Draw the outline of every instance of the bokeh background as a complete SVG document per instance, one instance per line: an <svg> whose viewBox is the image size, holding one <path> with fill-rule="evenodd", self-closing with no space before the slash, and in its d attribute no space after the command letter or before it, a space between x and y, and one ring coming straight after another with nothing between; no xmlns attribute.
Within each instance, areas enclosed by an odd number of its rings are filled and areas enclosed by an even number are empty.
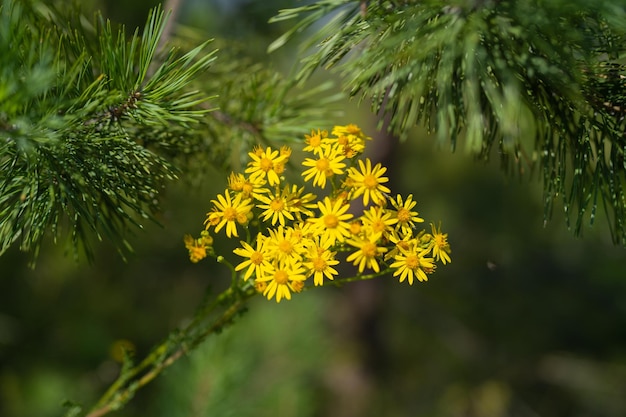
<svg viewBox="0 0 626 417"><path fill-rule="evenodd" d="M325 288L297 295L291 302L272 303L259 298L237 324L180 361L142 391L118 416L295 416L561 417L616 417L626 415L626 261L623 247L614 247L602 216L579 237L572 236L559 212L544 226L542 190L536 174L508 175L501 170L495 154L492 162L477 162L470 156L438 146L427 134L417 128L404 143L375 132L376 119L365 106L347 100L343 119L329 120L327 130L334 124L356 123L375 138L376 155L389 167L392 191L415 196L420 214L429 221L442 221L452 246L452 264L437 271L430 281L409 286L389 277L338 288ZM125 262L106 243L100 244L93 264L73 260L62 245L46 244L34 270L27 267L29 256L13 250L0 257L0 417L61 416L66 399L90 406L116 376L120 346L132 346L139 356L192 316L195 307L208 290L217 292L229 285L222 266L210 260L191 265L181 239L185 233L198 234L213 195L226 185L226 173L209 167L192 181L172 184L166 192L160 226L150 225L133 237L136 253ZM278 9L304 4L296 1L184 1L176 20L213 36L248 46L252 58L270 61L287 73L295 58L295 44L269 57L262 51L285 27L265 23ZM133 27L142 25L154 1L91 1L82 4L86 13L99 8L114 21Z"/></svg>

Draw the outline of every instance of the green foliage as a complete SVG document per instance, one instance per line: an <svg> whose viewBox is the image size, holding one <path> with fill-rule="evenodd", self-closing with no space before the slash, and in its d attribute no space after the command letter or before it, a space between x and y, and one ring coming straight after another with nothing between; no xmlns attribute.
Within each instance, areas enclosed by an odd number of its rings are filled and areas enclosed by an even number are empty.
<svg viewBox="0 0 626 417"><path fill-rule="evenodd" d="M175 178L174 168L162 157L141 145L144 136L149 137L151 128L162 129L173 124L191 124L207 111L196 107L208 97L185 89L191 79L210 65L215 57L205 53L206 43L180 57L173 48L166 57L156 59L156 53L165 18L163 12L156 10L150 14L143 35L136 33L127 41L123 28L114 30L110 22L99 16L94 24L82 23L78 15L60 25L66 15L55 9L23 3L5 2L0 11L2 30L0 41L2 71L0 109L0 243L0 254L18 240L20 248L36 255L43 237L49 229L57 239L63 223L67 225L76 248L82 244L89 256L91 236L110 239L122 250L130 248L124 236L131 226L141 227L141 220L151 218L158 209L158 198L165 181Z"/></svg>
<svg viewBox="0 0 626 417"><path fill-rule="evenodd" d="M327 81L311 86L298 86L294 81L266 63L253 61L244 46L232 40L215 39L214 44L218 49L217 62L194 83L200 89L215 92L216 96L209 102L213 110L201 122L200 137L195 139L188 137L195 132L179 132L181 140L189 143L188 155L202 155L202 159L192 158L180 164L188 170L195 171L206 168L207 163L225 169L240 169L247 154L254 144L267 144L278 142L292 142L311 130L340 115L338 102L344 95L333 90L333 84ZM195 45L207 35L197 29L183 26L176 30L176 41L184 45ZM192 180L197 175L189 175Z"/></svg>
<svg viewBox="0 0 626 417"><path fill-rule="evenodd" d="M43 239L50 230L55 242L67 229L77 256L81 249L90 257L94 239L112 241L122 255L132 250L126 236L159 213L159 201L165 184L183 172L190 178L209 163L224 168L240 165L237 149L248 149L251 144L279 140L292 140L320 124L336 113L331 104L341 95L329 92L331 86L328 82L303 91L295 91L293 82L284 79L279 72L245 58L231 45L208 41L199 31L183 30L176 40L183 48L164 49L166 14L159 9L152 11L141 34L138 29L129 37L124 27L117 27L98 14L92 23L74 10L62 10L39 3L7 2L2 7L0 104L0 255L13 243L36 257ZM208 45L223 44L219 61L215 51L207 51Z"/></svg>
<svg viewBox="0 0 626 417"><path fill-rule="evenodd" d="M279 415L300 417L319 415L327 405L320 398L321 375L319 370L324 368L330 354L330 345L321 319L331 306L321 294L307 293L291 306L288 314L263 302L250 302L251 313L217 338L210 339L190 355L188 359L170 370L167 376L160 381L156 401L150 405L149 414L156 416L182 417L193 414L205 416L249 416L258 417ZM290 329L286 338L284 329Z"/></svg>
<svg viewBox="0 0 626 417"><path fill-rule="evenodd" d="M272 21L299 19L292 28L270 46L270 51L280 47L295 34L303 31L322 19L332 18L303 45L302 67L295 78L305 81L318 67L339 68L350 96L369 100L390 131L404 138L414 125L422 125L437 133L440 143L450 141L453 150L461 134L465 139L465 148L483 158L499 152L504 168L522 173L538 166L543 176L546 220L551 216L554 201L561 196L566 214L576 213L575 233L579 233L588 213L592 223L598 204L604 204L614 241L626 244L624 180L624 98L626 94L626 70L621 60L626 49L626 9L610 1L586 2L525 0L521 1L360 1L324 0L311 5L281 11Z"/></svg>

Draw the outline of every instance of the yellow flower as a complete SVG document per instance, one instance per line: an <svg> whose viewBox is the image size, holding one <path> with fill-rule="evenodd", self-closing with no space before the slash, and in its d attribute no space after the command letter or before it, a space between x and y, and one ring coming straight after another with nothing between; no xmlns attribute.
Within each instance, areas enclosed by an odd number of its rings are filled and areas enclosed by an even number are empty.
<svg viewBox="0 0 626 417"><path fill-rule="evenodd" d="M388 178L383 176L387 169L379 163L372 168L370 159L366 158L365 164L362 160L358 161L360 170L353 167L349 169L348 177L351 182L354 192L351 197L353 199L363 195L363 201L365 206L369 205L370 198L374 204L380 204L384 203L385 199L384 193L389 193L390 189L381 184L388 182Z"/></svg>
<svg viewBox="0 0 626 417"><path fill-rule="evenodd" d="M267 182L261 177L256 177L254 180L250 178L246 178L243 174L234 172L230 174L228 180L229 188L233 191L242 193L245 198L256 197L261 194L269 192L269 189L263 187Z"/></svg>
<svg viewBox="0 0 626 417"><path fill-rule="evenodd" d="M345 159L345 156L340 154L330 147L324 147L322 152L317 160L309 158L307 158L301 163L306 167L312 167L302 172L305 181L309 181L313 177L313 186L320 186L321 188L325 188L327 179L335 175L342 175L346 166L342 161Z"/></svg>
<svg viewBox="0 0 626 417"><path fill-rule="evenodd" d="M272 151L271 147L267 147L264 151L253 151L248 154L252 160L252 161L248 163L248 168L244 171L250 174L250 179L255 180L260 177L267 180L271 187L280 183L279 175L276 171L277 166L280 170L284 168L284 164L288 157L277 150Z"/></svg>
<svg viewBox="0 0 626 417"><path fill-rule="evenodd" d="M293 227L287 227L279 226L275 229L269 229L269 235L267 245L272 257L281 263L289 263L297 261L300 261L301 257L305 250L301 233L295 233Z"/></svg>
<svg viewBox="0 0 626 417"><path fill-rule="evenodd" d="M323 141L328 135L328 131L320 131L318 128L317 133L313 130L311 131L311 135L305 135L305 143L308 145L302 149L306 152L311 152L318 155L322 155L322 145Z"/></svg>
<svg viewBox="0 0 626 417"><path fill-rule="evenodd" d="M348 158L352 158L357 155L362 153L365 148L365 140L371 138L364 135L364 134L358 126L351 124L344 126L335 126L331 133L337 137L324 140L325 143L331 144L339 149L341 153Z"/></svg>
<svg viewBox="0 0 626 417"><path fill-rule="evenodd" d="M397 195L395 200L391 199L391 203L395 210L395 217L397 220L396 228L401 230L406 233L414 228L416 222L419 223L424 222L424 219L418 217L418 212L412 210L417 203L411 199L414 197L410 193L404 202L401 195Z"/></svg>
<svg viewBox="0 0 626 417"><path fill-rule="evenodd" d="M295 242L302 242L305 247L310 239L313 234L312 231L312 223L299 221L293 224L291 228L292 238Z"/></svg>
<svg viewBox="0 0 626 417"><path fill-rule="evenodd" d="M432 252L433 256L437 261L441 260L444 265L452 261L449 255L451 253L451 249L449 244L447 241L447 234L441 233L441 225L438 230L431 222L432 233L429 248Z"/></svg>
<svg viewBox="0 0 626 417"><path fill-rule="evenodd" d="M358 266L359 273L362 273L366 267L378 272L380 271L380 267L377 258L387 251L387 248L378 246L376 241L380 238L380 234L371 234L363 238L351 239L347 240L347 243L357 248L357 251L349 255L346 259L349 262L353 262L353 265Z"/></svg>
<svg viewBox="0 0 626 417"><path fill-rule="evenodd" d="M361 220L355 220L350 223L350 231L351 235L356 236L360 235L362 231L363 224Z"/></svg>
<svg viewBox="0 0 626 417"><path fill-rule="evenodd" d="M292 152L292 150L289 146L283 145L280 149L280 155L285 157L287 159L291 156ZM286 160L282 162L287 162Z"/></svg>
<svg viewBox="0 0 626 417"><path fill-rule="evenodd" d="M223 196L217 194L217 200L211 200L214 205L213 211L209 213L206 222L207 228L210 226L215 226L215 233L219 232L226 225L226 234L229 238L232 236L238 237L236 224L246 224L248 220L247 216L252 208L251 200L243 198L242 194L237 194L234 199L231 198L230 191L226 190Z"/></svg>
<svg viewBox="0 0 626 417"><path fill-rule="evenodd" d="M353 217L353 214L347 212L351 206L342 199L338 199L333 202L327 195L323 201L318 202L318 207L320 211L319 217L315 218L308 218L313 225L314 229L325 239L329 240L331 246L338 242L344 242L346 238L350 236L350 225L347 221Z"/></svg>
<svg viewBox="0 0 626 417"><path fill-rule="evenodd" d="M333 135L339 136L344 135L349 136L353 136L362 139L372 139L366 136L358 126L354 124L349 124L344 126L334 126L332 132Z"/></svg>
<svg viewBox="0 0 626 417"><path fill-rule="evenodd" d="M426 281L428 280L426 272L432 272L435 266L433 263L433 258L424 257L429 251L417 248L406 252L403 251L394 257L395 261L389 266L397 270L392 274L395 276L400 276L399 282L403 282L406 278L411 286L415 277L420 281Z"/></svg>
<svg viewBox="0 0 626 417"><path fill-rule="evenodd" d="M203 259L207 256L207 249L211 247L213 240L207 232L203 230L201 238L195 239L190 235L186 234L184 238L185 247L189 250L189 257L191 262L196 263Z"/></svg>
<svg viewBox="0 0 626 417"><path fill-rule="evenodd" d="M285 217L293 222L294 218L292 214L293 210L290 205L290 202L288 198L290 191L288 187L285 187L281 193L277 188L276 193L272 193L268 196L257 196L257 200L266 204L257 204L257 207L265 210L262 214L264 222L271 218L271 224L274 225L278 222L280 225L285 226Z"/></svg>
<svg viewBox="0 0 626 417"><path fill-rule="evenodd" d="M408 229L407 233L400 234L398 230L394 229L387 237L387 238L394 246L389 252L385 254L385 261L391 259L399 253L409 251L419 246L419 249L427 249L424 245L420 245L420 241L412 235L412 229Z"/></svg>
<svg viewBox="0 0 626 417"><path fill-rule="evenodd" d="M312 210L318 206L311 203L318 197L311 193L304 193L306 188L292 185L291 190L287 196L287 201L291 210L300 221L302 221L302 215L310 217L314 215Z"/></svg>
<svg viewBox="0 0 626 417"><path fill-rule="evenodd" d="M392 213L380 206L372 206L367 210L365 210L362 219L363 226L370 229L372 233L378 233L384 236L392 230L392 226L397 223L397 219L392 217Z"/></svg>
<svg viewBox="0 0 626 417"><path fill-rule="evenodd" d="M241 271L247 267L244 277L244 280L248 280L254 271L256 277L262 276L266 269L270 267L269 256L266 247L266 237L259 233L256 240L256 249L246 242L241 241L242 248L237 248L233 250L234 253L247 259L242 262L235 267L235 271Z"/></svg>
<svg viewBox="0 0 626 417"><path fill-rule="evenodd" d="M291 297L291 292L299 292L302 288L302 282L306 279L304 267L298 263L291 263L288 262L284 263L271 265L264 270L264 274L256 278L256 282L267 283L263 291L263 295L269 300L275 297L278 303L284 298L290 301Z"/></svg>
<svg viewBox="0 0 626 417"><path fill-rule="evenodd" d="M315 286L323 285L323 280L325 275L329 280L333 280L333 275L338 275L338 271L332 267L340 262L333 257L337 254L328 249L332 246L329 239L318 236L316 239L310 241L305 262L302 264L310 271L308 276L313 275Z"/></svg>

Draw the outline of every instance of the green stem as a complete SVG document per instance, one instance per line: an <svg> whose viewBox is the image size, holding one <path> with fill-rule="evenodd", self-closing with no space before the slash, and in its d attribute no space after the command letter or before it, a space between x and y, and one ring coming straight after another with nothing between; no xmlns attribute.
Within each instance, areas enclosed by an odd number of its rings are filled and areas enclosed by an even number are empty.
<svg viewBox="0 0 626 417"><path fill-rule="evenodd" d="M231 287L219 295L215 301L209 305L201 308L192 322L180 332L176 332L177 348L171 353L167 355L172 343L171 339L164 341L157 347L138 365L122 373L85 417L100 417L110 412L120 408L131 399L136 391L149 383L165 369L196 347L211 334L217 333L232 322L236 315L242 311L246 303L257 292L252 288L240 291ZM210 326L202 329L201 324L209 313L228 300L232 301L230 305ZM146 373L140 374L147 369ZM186 336L190 336L188 341Z"/></svg>

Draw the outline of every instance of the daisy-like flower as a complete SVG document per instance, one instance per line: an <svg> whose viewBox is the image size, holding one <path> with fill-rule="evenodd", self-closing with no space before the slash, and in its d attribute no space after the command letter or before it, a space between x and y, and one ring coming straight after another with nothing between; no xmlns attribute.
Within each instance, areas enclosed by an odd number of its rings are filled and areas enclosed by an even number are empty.
<svg viewBox="0 0 626 417"><path fill-rule="evenodd" d="M259 152L258 150L248 153L252 161L248 163L248 168L246 168L245 173L249 173L251 179L255 180L260 177L267 180L271 187L280 183L280 179L279 175L276 171L276 167L284 169L284 164L288 157L277 150L272 151L271 147L267 147L264 151Z"/></svg>
<svg viewBox="0 0 626 417"><path fill-rule="evenodd" d="M294 233L294 228L279 226L275 229L269 229L269 235L267 244L267 248L273 258L277 260L280 263L290 263L299 262L303 253L305 252L304 244L301 233Z"/></svg>
<svg viewBox="0 0 626 417"><path fill-rule="evenodd" d="M213 242L212 238L207 231L202 231L201 238L195 239L190 235L185 235L184 238L185 247L188 249L190 261L193 263L196 263L203 259L207 256L207 251L211 246Z"/></svg>
<svg viewBox="0 0 626 417"><path fill-rule="evenodd" d="M446 239L448 235L441 232L441 226L437 228L431 223L432 236L429 248L432 252L433 257L438 261L440 260L444 265L452 261L449 255L451 252L450 246Z"/></svg>
<svg viewBox="0 0 626 417"><path fill-rule="evenodd" d="M259 176L254 179L246 178L243 174L232 172L228 179L229 189L235 192L240 192L246 198L256 197L261 194L268 193L270 189L263 188L266 182L263 178Z"/></svg>
<svg viewBox="0 0 626 417"><path fill-rule="evenodd" d="M433 263L433 258L429 258L425 256L429 251L417 248L409 251L402 251L394 257L395 262L390 265L391 268L395 268L396 270L393 274L393 276L399 276L399 282L403 282L405 279L408 280L409 285L412 285L415 276L419 281L428 281L427 273L432 272L435 266Z"/></svg>
<svg viewBox="0 0 626 417"><path fill-rule="evenodd" d="M286 146L282 146L280 149L280 156L283 157L283 160L274 164L274 170L279 177L284 173L285 169L285 165L288 161L288 160L291 155L292 151L290 147Z"/></svg>
<svg viewBox="0 0 626 417"><path fill-rule="evenodd" d="M247 259L242 262L235 267L236 272L248 268L244 275L244 280L248 280L253 273L254 273L256 277L262 276L271 265L269 261L269 254L266 247L267 238L259 233L256 240L256 249L246 242L242 241L241 242L242 247L232 250L235 254Z"/></svg>
<svg viewBox="0 0 626 417"><path fill-rule="evenodd" d="M317 133L313 130L311 131L311 135L305 135L305 143L308 145L302 149L306 152L311 152L320 156L323 152L322 147L323 140L328 137L328 131L321 131L318 129Z"/></svg>
<svg viewBox="0 0 626 417"><path fill-rule="evenodd" d="M257 200L266 204L257 204L257 207L266 210L261 214L263 217L263 221L268 221L271 217L271 224L274 225L278 222L280 225L285 226L285 218L292 221L294 220L293 211L289 203L289 188L287 187L281 191L277 189L275 193L271 193L267 196L263 196L261 195L257 196Z"/></svg>
<svg viewBox="0 0 626 417"><path fill-rule="evenodd" d="M334 280L334 275L338 275L338 271L332 267L340 263L334 258L336 253L329 250L331 246L329 239L318 236L313 240L311 240L303 265L310 271L309 274L314 276L314 282L315 286L323 285L323 281L324 277L330 280Z"/></svg>
<svg viewBox="0 0 626 417"><path fill-rule="evenodd" d="M268 300L275 297L278 303L284 298L290 301L291 297L291 292L298 292L302 289L303 285L301 285L306 279L304 267L299 263L295 263L285 262L287 263L274 264L267 268L262 275L256 278L256 282L265 283L268 285L263 288L263 294Z"/></svg>
<svg viewBox="0 0 626 417"><path fill-rule="evenodd" d="M357 248L357 251L349 255L346 259L349 262L353 262L353 265L358 266L359 273L362 273L366 267L375 271L376 272L380 272L380 267L377 258L386 252L387 248L378 246L376 241L380 238L380 234L371 234L363 238L353 239L348 239L347 243Z"/></svg>
<svg viewBox="0 0 626 417"><path fill-rule="evenodd" d="M331 143L340 149L341 153L348 158L352 158L357 155L362 153L365 148L365 139L372 139L366 136L359 127L353 124L351 124L344 126L335 126L332 131L332 134L337 137L325 140L325 143Z"/></svg>
<svg viewBox="0 0 626 417"><path fill-rule="evenodd" d="M359 154L363 152L365 148L365 144L363 140L362 140L353 136L342 135L335 138L329 138L327 141L332 147L347 158L352 158Z"/></svg>
<svg viewBox="0 0 626 417"><path fill-rule="evenodd" d="M320 186L321 188L325 188L327 179L335 175L339 175L343 174L346 164L342 162L346 157L332 148L327 146L323 148L323 150L317 159L307 158L301 163L306 167L311 167L301 173L305 181L309 181L313 177L313 186Z"/></svg>
<svg viewBox="0 0 626 417"><path fill-rule="evenodd" d="M363 224L361 220L355 220L350 223L350 232L352 236L357 236L361 234L362 230Z"/></svg>
<svg viewBox="0 0 626 417"><path fill-rule="evenodd" d="M292 185L291 189L287 196L288 205L299 221L302 221L302 215L309 217L313 216L314 214L312 210L318 206L312 203L318 197L311 193L305 193L305 188Z"/></svg>
<svg viewBox="0 0 626 417"><path fill-rule="evenodd" d="M384 208L379 206L370 206L369 209L365 210L362 219L363 226L370 229L371 233L378 233L385 236L392 230L392 226L397 223L398 220L392 216L390 212Z"/></svg>
<svg viewBox="0 0 626 417"><path fill-rule="evenodd" d="M229 238L233 236L238 237L236 224L246 224L248 220L247 214L252 210L252 204L250 199L243 198L243 194L237 194L232 200L230 190L226 190L223 197L220 193L217 196L217 200L211 200L214 206L213 211L209 213L206 222L206 227L215 226L215 233L219 232L226 225L226 234Z"/></svg>
<svg viewBox="0 0 626 417"><path fill-rule="evenodd" d="M352 136L363 139L372 139L367 137L357 125L353 124L349 124L344 126L334 126L332 132L333 135L340 136L344 135L348 136Z"/></svg>
<svg viewBox="0 0 626 417"><path fill-rule="evenodd" d="M354 215L347 212L350 208L349 204L342 199L332 200L327 195L323 201L318 202L318 207L320 211L319 217L315 218L308 218L313 225L314 229L325 239L329 240L331 246L338 242L344 242L346 238L350 236L350 225L348 222Z"/></svg>
<svg viewBox="0 0 626 417"><path fill-rule="evenodd" d="M359 165L359 170L353 167L349 170L348 175L354 191L351 197L353 199L363 195L363 202L366 207L369 203L370 199L375 204L381 204L385 201L385 197L384 193L389 193L390 189L383 185L390 180L382 175L388 170L378 162L372 169L371 160L367 157L365 163L361 160L358 161Z"/></svg>
<svg viewBox="0 0 626 417"><path fill-rule="evenodd" d="M387 238L394 246L390 251L386 253L384 257L385 261L391 259L399 253L404 252L410 251L419 246L420 249L427 249L426 245L422 245L418 238L413 237L412 229L408 229L407 233L400 233L400 230L394 229L388 234Z"/></svg>
<svg viewBox="0 0 626 417"><path fill-rule="evenodd" d="M406 233L414 228L416 223L424 222L424 219L418 217L418 212L412 210L418 202L412 201L413 195L409 194L404 202L401 195L397 195L395 200L390 198L391 203L395 210L395 218L397 219L396 228L401 230Z"/></svg>
<svg viewBox="0 0 626 417"><path fill-rule="evenodd" d="M301 242L306 247L309 243L313 234L312 229L312 223L300 221L293 224L291 228L292 238L294 242Z"/></svg>

